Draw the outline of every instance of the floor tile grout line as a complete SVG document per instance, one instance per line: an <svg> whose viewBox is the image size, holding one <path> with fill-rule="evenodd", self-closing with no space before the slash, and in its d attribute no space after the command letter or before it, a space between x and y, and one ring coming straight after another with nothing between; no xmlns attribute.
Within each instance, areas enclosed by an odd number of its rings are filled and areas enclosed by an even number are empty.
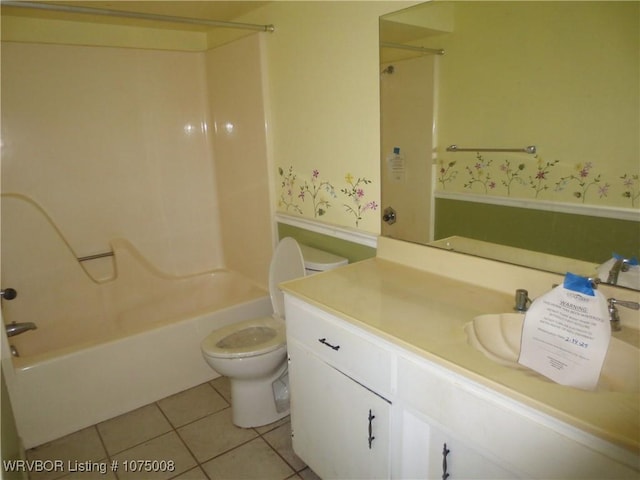
<svg viewBox="0 0 640 480"><path fill-rule="evenodd" d="M178 430L179 429L197 422L217 413L221 412L230 408L230 404L221 409L190 421L182 425L176 426L171 421L167 415L158 403L160 401L155 401L138 408L144 408L153 405L157 407L162 415L168 423L170 428L168 430L164 431L137 443L115 452L109 453L105 443L100 436L105 451L110 460L112 456L119 455L129 450L137 447L152 440L154 440L173 431L177 433L183 443L185 443L180 436ZM92 425L99 432L98 426L100 422L98 424ZM126 412L122 415L126 415L138 409L135 409L130 412Z"/></svg>
<svg viewBox="0 0 640 480"><path fill-rule="evenodd" d="M259 433L257 436L247 440L226 450L216 454L213 456L206 459L201 462L198 463L202 465L220 457L241 447L244 446L253 441L260 438Z"/></svg>
<svg viewBox="0 0 640 480"><path fill-rule="evenodd" d="M176 427L165 412L160 405L160 400L155 402L157 407L168 422L171 427L179 440L186 449L196 463L195 467L190 468L169 478L174 478L180 475L197 467L204 473L207 478L209 477L204 470L195 455L191 450L180 434L178 430L179 427ZM205 415L199 419L193 421L195 422L209 415Z"/></svg>
<svg viewBox="0 0 640 480"><path fill-rule="evenodd" d="M171 433L175 434L195 462L193 466L170 477L172 479L197 468L203 473L206 478L210 478L203 466L204 464L246 445L259 438L290 468L293 473L285 478L287 479L299 477L299 473L308 468L305 464L302 468L297 469L277 450L276 446L270 443L266 435L284 426L286 422L275 421L267 430L260 431L261 427L250 428L256 436L200 462L180 433L180 429L231 408L230 398L225 395L224 391L216 387L213 383L216 379L225 377L216 377L218 378L204 382L223 399L226 404L223 408L189 421L181 425L174 424L167 413L160 404L168 396L138 408L143 408L153 404L160 412L161 416L165 419L169 426L167 430L121 450L111 453L99 428L100 422L90 426L97 434L104 456L97 460L105 458L109 463L113 462L114 458L126 452ZM114 477L119 480L118 472L112 471ZM55 477L62 480L70 474L66 473L63 477ZM173 395L183 393L179 392ZM185 392L191 389L186 389Z"/></svg>
<svg viewBox="0 0 640 480"><path fill-rule="evenodd" d="M277 449L271 444L265 436L268 433L272 432L286 424L279 424L281 425L276 425L269 429L261 433L257 428L251 428L258 436L257 438L261 438L274 453L293 471L292 475L285 478L290 478L295 476L307 467L306 465L299 470L289 463L283 455L279 453ZM208 459L200 464L201 465L221 456L253 441L255 438L253 438L228 450ZM224 394L211 383L218 378L224 378L222 377L217 377L217 378L207 382L206 383L224 399L230 405L226 408L231 408L230 399L228 401ZM223 408L219 411L225 410ZM274 424L279 421L275 421ZM202 469L204 471L203 466Z"/></svg>
<svg viewBox="0 0 640 480"><path fill-rule="evenodd" d="M260 435L260 436L265 442L275 453L282 461L284 461L287 466L294 472L293 475L297 475L298 471L294 466L290 464L284 456L265 438ZM284 477L286 478L290 478L290 476L288 477ZM270 430L269 432L270 432L274 430Z"/></svg>
<svg viewBox="0 0 640 480"><path fill-rule="evenodd" d="M113 459L107 448L106 444L102 435L99 430L98 425L99 423L92 425L96 432L104 450L107 460L108 464L112 466ZM120 478L116 471L112 470L114 469L111 470L114 476L117 480Z"/></svg>
<svg viewBox="0 0 640 480"><path fill-rule="evenodd" d="M159 404L159 401L155 402L163 415L167 420L171 426L181 442L185 447L196 463L196 466L200 468L207 478L211 478L207 474L203 466L206 463L234 450L262 436L260 434L255 428L251 428L257 436L250 439L212 457L202 461L200 461L189 447L187 443L180 434L179 429L197 422L212 415L214 415L231 408L231 406L229 402L222 393L211 384L211 381L206 382L220 397L224 399L227 404L227 406L221 409L198 418L179 426L174 425ZM271 447L269 444L264 438L263 440Z"/></svg>
<svg viewBox="0 0 640 480"><path fill-rule="evenodd" d="M177 475L178 476L186 472L197 468L201 470L207 479L211 479L202 465L212 459L218 457L216 456L203 462L199 461L195 454L191 449L180 433L179 429L195 423L213 415L231 408L230 402L225 397L225 396L212 385L211 381L204 382L225 401L226 405L225 407L192 420L181 425L175 425L168 416L159 403L162 399L155 402L163 415L172 427L178 438L187 450L196 463L197 465Z"/></svg>

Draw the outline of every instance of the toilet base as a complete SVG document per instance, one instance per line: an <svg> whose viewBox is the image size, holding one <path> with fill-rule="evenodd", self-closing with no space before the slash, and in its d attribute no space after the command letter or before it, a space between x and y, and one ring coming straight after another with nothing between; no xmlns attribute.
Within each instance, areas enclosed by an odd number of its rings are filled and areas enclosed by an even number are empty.
<svg viewBox="0 0 640 480"><path fill-rule="evenodd" d="M283 366L273 375L261 381L255 379L245 380L230 377L232 416L232 422L237 426L243 428L248 428L266 425L274 422L289 415L289 409L281 412L277 410L272 384L277 379L286 371L287 367L286 361Z"/></svg>

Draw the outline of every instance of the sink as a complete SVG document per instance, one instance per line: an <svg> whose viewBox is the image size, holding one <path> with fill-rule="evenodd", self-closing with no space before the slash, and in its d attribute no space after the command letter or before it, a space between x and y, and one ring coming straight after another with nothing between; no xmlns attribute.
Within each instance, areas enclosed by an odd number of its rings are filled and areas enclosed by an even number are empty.
<svg viewBox="0 0 640 480"><path fill-rule="evenodd" d="M524 314L517 313L479 315L464 326L469 344L494 362L511 368L531 371L530 369L517 363L520 351L520 347ZM634 392L640 392L640 345L634 345L638 336L633 331L621 334L619 339L612 335L602 369L598 385L597 391Z"/></svg>

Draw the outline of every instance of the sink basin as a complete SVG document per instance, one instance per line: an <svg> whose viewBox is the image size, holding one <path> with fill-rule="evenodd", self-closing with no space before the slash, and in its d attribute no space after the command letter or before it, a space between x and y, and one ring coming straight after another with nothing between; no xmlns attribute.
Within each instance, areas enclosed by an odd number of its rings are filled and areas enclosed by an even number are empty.
<svg viewBox="0 0 640 480"><path fill-rule="evenodd" d="M517 363L520 351L520 347L524 314L516 313L479 315L465 325L468 343L496 363L512 368L530 371L532 370ZM598 383L597 391L640 392L640 350L639 346L612 336ZM637 335L632 334L625 337L637 339Z"/></svg>

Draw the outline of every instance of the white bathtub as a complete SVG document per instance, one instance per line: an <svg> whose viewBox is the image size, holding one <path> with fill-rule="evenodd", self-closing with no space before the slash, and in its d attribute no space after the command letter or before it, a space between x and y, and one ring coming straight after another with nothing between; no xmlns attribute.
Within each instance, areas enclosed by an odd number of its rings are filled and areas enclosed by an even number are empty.
<svg viewBox="0 0 640 480"><path fill-rule="evenodd" d="M74 285L74 272L68 272L69 284L52 286L59 296L73 291L54 311L45 303L39 307L28 302L22 315L16 300L3 311L5 323L38 319L38 329L10 338L3 338L4 346L14 345L20 354L19 358L3 355L3 366L19 433L26 449L36 446L212 379L217 376L205 362L200 351L200 343L213 329L256 316L269 315L272 311L267 291L235 272L222 270L184 277L172 277L156 271L124 240L112 241L117 275L113 280L102 282L87 281L80 272ZM48 291L42 290L39 295L46 296Z"/></svg>

